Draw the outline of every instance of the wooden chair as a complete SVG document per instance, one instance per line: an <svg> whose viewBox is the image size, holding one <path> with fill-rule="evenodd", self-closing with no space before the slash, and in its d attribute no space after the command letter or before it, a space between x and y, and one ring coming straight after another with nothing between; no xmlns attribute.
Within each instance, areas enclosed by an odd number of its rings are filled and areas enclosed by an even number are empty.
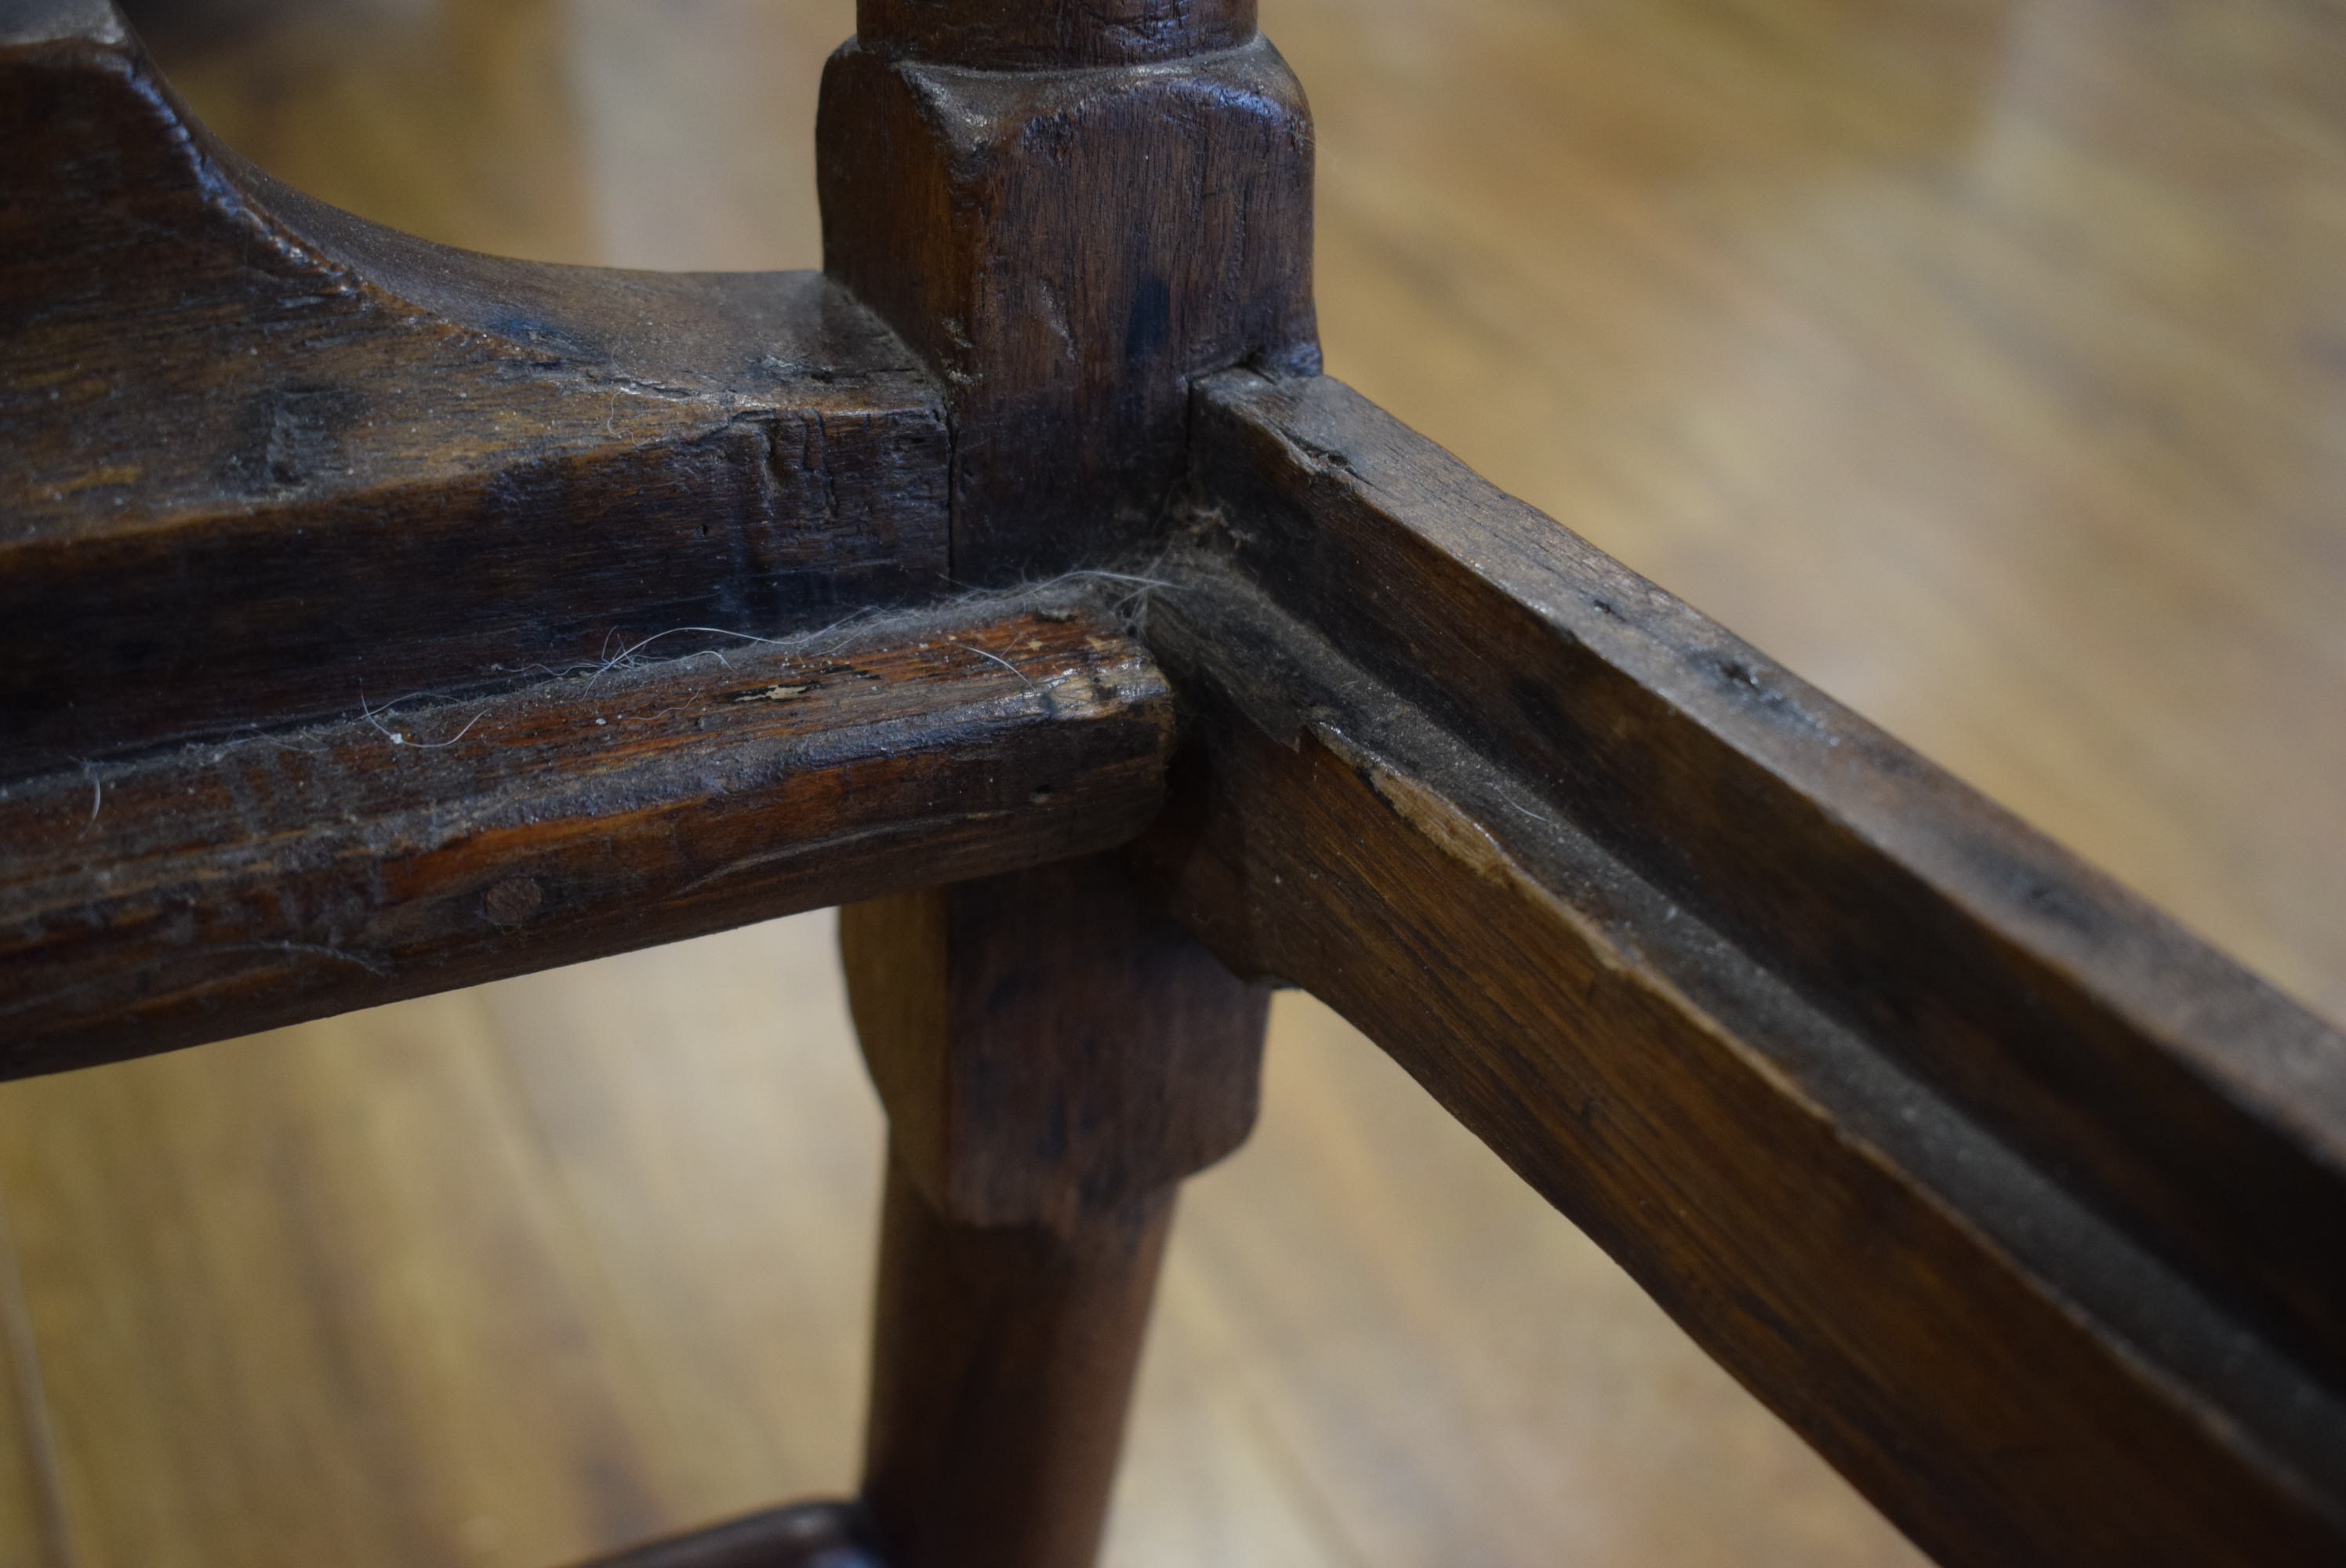
<svg viewBox="0 0 2346 1568"><path fill-rule="evenodd" d="M1 561L0 1067L21 1076L163 1050L837 902L863 1046L892 1124L865 1481L860 1502L780 1511L612 1560L635 1564L1077 1565L1092 1557L1174 1188L1247 1134L1268 981L1308 987L1362 1027L1926 1549L1948 1563L2338 1563L2346 1550L2346 1040L2061 850L1318 372L1310 285L1311 134L1300 94L1243 0L869 0L828 72L819 131L826 273L669 276L542 266L446 250L327 209L246 167L184 113L105 0L0 0L0 425L10 436Z"/></svg>

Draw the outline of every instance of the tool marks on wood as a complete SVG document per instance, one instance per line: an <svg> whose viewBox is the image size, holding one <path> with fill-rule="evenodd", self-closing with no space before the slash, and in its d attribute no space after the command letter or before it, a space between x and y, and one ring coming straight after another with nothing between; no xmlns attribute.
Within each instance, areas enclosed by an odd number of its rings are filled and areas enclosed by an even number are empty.
<svg viewBox="0 0 2346 1568"><path fill-rule="evenodd" d="M18 459L0 479L0 705L7 726L0 774L338 710L362 680L379 692L484 682L523 664L591 657L608 629L712 621L785 628L933 592L945 582L948 442L938 398L905 348L840 290L814 274L661 275L509 261L434 246L325 208L251 168L188 117L127 33L111 24L0 42L0 414Z"/></svg>

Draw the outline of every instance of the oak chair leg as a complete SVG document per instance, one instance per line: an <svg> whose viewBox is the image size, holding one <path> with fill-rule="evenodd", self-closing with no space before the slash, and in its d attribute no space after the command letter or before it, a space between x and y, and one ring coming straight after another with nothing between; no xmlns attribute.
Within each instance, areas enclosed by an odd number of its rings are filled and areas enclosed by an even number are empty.
<svg viewBox="0 0 2346 1568"><path fill-rule="evenodd" d="M1173 1207L1169 1191L1064 1236L1042 1227L988 1227L958 1223L941 1212L892 1160L883 1217L863 1495L895 1563L1073 1568L1093 1562L1102 1532L1131 1390Z"/></svg>
<svg viewBox="0 0 2346 1568"><path fill-rule="evenodd" d="M1152 1294L1181 1178L1234 1149L1252 1124L1267 992L1239 982L1131 891L1117 861L1103 857L850 907L841 933L856 1024L892 1124L877 1300L864 1499L891 1568L1084 1568L1096 1553Z"/></svg>

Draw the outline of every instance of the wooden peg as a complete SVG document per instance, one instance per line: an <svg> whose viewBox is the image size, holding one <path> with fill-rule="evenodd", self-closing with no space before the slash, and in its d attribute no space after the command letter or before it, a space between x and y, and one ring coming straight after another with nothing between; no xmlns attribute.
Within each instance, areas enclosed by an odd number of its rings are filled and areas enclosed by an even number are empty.
<svg viewBox="0 0 2346 1568"><path fill-rule="evenodd" d="M826 270L884 318L944 382L954 435L952 571L963 582L995 583L1146 552L1182 474L1188 387L1194 378L1244 362L1272 370L1316 371L1319 357L1310 288L1312 134L1301 91L1242 3L940 5L932 0L864 0L865 34L836 53L826 68L817 134Z"/></svg>

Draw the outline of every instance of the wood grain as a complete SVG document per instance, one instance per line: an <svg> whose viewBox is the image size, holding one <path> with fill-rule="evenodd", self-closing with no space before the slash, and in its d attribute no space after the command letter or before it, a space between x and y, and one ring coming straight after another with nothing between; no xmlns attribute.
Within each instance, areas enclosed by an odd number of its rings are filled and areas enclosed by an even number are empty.
<svg viewBox="0 0 2346 1568"><path fill-rule="evenodd" d="M12 1086L4 1100L10 1219L56 1434L64 1562L87 1565L506 1563L538 1568L673 1529L694 1480L658 1437L655 1373L612 1313L597 1252L574 1219L477 1001L461 994L171 1055ZM115 1138L88 1140L93 1116L117 1129Z"/></svg>
<svg viewBox="0 0 2346 1568"><path fill-rule="evenodd" d="M1238 576L1202 564L1152 612L1152 635L1203 713L1177 771L1173 805L1141 846L1185 921L1236 970L1302 984L1345 1013L1632 1273L1693 1336L1815 1444L1927 1551L1947 1563L2324 1563L2346 1545L2346 1407L2265 1339L2063 1189L2069 1166L2029 1164L1907 1071L1896 1048L1834 1014L1545 799L1552 775L1511 772L1394 693Z"/></svg>
<svg viewBox="0 0 2346 1568"><path fill-rule="evenodd" d="M8 1232L5 1207L0 1207L0 1563L9 1568L66 1568L72 1562L70 1527L63 1513L55 1433L13 1236Z"/></svg>
<svg viewBox="0 0 2346 1568"><path fill-rule="evenodd" d="M1098 1551L1174 1202L1169 1186L1117 1207L1093 1207L1066 1226L973 1224L940 1210L898 1158L892 1158L882 1225L862 1495L888 1563L913 1568L1087 1568Z"/></svg>
<svg viewBox="0 0 2346 1568"><path fill-rule="evenodd" d="M842 911L842 957L864 1053L892 1125L892 1144L905 1172L939 1211L965 1225L1039 1227L1074 1234L1088 1216L1115 1217L1134 1203L1154 1210L1166 1190L1239 1147L1253 1125L1267 993L1238 983L1148 901L1113 857L1092 857L853 904Z"/></svg>
<svg viewBox="0 0 2346 1568"><path fill-rule="evenodd" d="M1867 7L1274 0L1270 31L1310 87L1320 131L1321 312L1334 362L1372 397L2335 1014L2346 1002L2339 820L2335 374L2325 348L2338 288L2335 18L2295 4L2160 12L2096 3ZM850 1481L875 1133L822 977L824 936L785 927L495 987L494 1039L452 998L272 1038L256 1082L292 1080L249 1136L290 1151L272 1170L332 1227L352 1193L396 1191L417 1216L372 1220L362 1268L298 1283L245 1255L210 1268L228 1308L137 1258L209 1247L269 1189L225 1157L178 1160L177 1208L141 1173L171 1146L91 1074L10 1085L9 1195L36 1214L78 1194L86 1223L43 1229L33 1289L105 1257L108 1310L43 1313L53 1403L87 1439L66 1452L83 1562L253 1563L361 1505L311 1467L356 1437L344 1378L264 1351L315 1316L418 1386L458 1367L478 1402L433 1406L378 1487L489 1476L505 1502L503 1545L331 1532L332 1561L544 1563L627 1537L572 1522L592 1489L546 1489L544 1445L476 1441L515 1410L579 1421L552 1360L477 1333L524 1292L484 1301L434 1243L484 1210L530 1210L538 1188L483 1161L446 1185L401 1179L422 1143L382 1146L376 1166L288 1132L388 1054L449 1093L471 1051L523 1054L603 1272L557 1288L624 1293L661 1399L632 1412L649 1471L671 1474L663 1529ZM1288 997L1263 1131L1186 1201L1111 1549L1121 1563L1911 1563L1882 1525L1507 1173L1348 1029ZM805 128L821 52L850 31L845 4L695 0L672 7L495 0L454 9L327 0L167 62L206 118L276 172L372 218L486 250L642 266L812 266L818 259ZM234 1049L130 1065L181 1118L249 1094ZM233 1421L170 1377L208 1356L259 1369ZM364 1317L347 1307L382 1279L404 1281L411 1317ZM189 1475L235 1478L241 1514L208 1510Z"/></svg>
<svg viewBox="0 0 2346 1568"><path fill-rule="evenodd" d="M1095 857L852 905L842 911L842 952L861 1043L891 1125L863 1493L889 1560L902 1568L1088 1568L1098 1549L1151 1299L1180 1181L1232 1152L1252 1127L1268 992L1236 980L1156 907L1113 857Z"/></svg>
<svg viewBox="0 0 2346 1568"><path fill-rule="evenodd" d="M1157 541L1182 473L1190 378L1239 361L1316 369L1310 294L1311 140L1301 92L1242 4L1005 6L873 0L826 68L816 136L827 272L875 308L942 378L953 432L952 563L955 576L978 583L1134 559ZM863 1494L885 1552L903 1568L1089 1568L1096 1559L1177 1183L1234 1148L1251 1125L1267 995L1235 981L1145 900L1114 861L1096 860L848 907L841 935L859 1032L892 1125Z"/></svg>
<svg viewBox="0 0 2346 1568"><path fill-rule="evenodd" d="M0 789L0 1013L8 1025L5 1071L18 1076L163 1049L680 937L954 874L1000 870L1104 847L1138 830L1158 805L1172 721L1168 693L1138 648L1064 592L1051 600L994 601L864 623L798 641L698 636L708 651L664 660L639 643L599 665L477 700L390 702L358 720L165 752L141 761L62 771Z"/></svg>
<svg viewBox="0 0 2346 1568"><path fill-rule="evenodd" d="M178 104L106 5L15 13L0 51L0 134L12 148L0 193L0 427L22 458L0 482L9 527L0 541L0 769L14 773L267 723L349 713L363 694L477 685L533 664L593 657L607 642L688 624L815 626L862 606L931 593L944 582L947 438L936 397L901 345L838 290L811 274L655 276L502 261L431 245L330 209L279 185L212 140Z"/></svg>
<svg viewBox="0 0 2346 1568"><path fill-rule="evenodd" d="M1188 380L1243 361L1313 369L1319 361L1311 298L1311 129L1300 87L1274 49L1259 37L1239 46L1134 68L979 71L845 45L827 66L817 136L826 270L897 331L944 382L954 429L953 571L960 581L993 583L1132 555L1154 541L1181 471ZM1033 15L1077 15L1077 6L1050 6Z"/></svg>
<svg viewBox="0 0 2346 1568"><path fill-rule="evenodd" d="M2346 1255L2305 1245L2306 1234L2346 1234L2346 1037L1740 641L1529 510L1331 381L1216 382L1199 400L1199 529L1376 677L1443 719L1485 758L1538 786L1560 811L1759 960L2076 1188L2213 1293L2239 1303L2333 1388L2346 1381Z"/></svg>
<svg viewBox="0 0 2346 1568"><path fill-rule="evenodd" d="M2341 58L2335 15L2290 0L2150 17L2123 4L1729 5L1682 0L1639 7L1492 0L1465 20L1415 4L1282 0L1266 21L1310 88L1321 135L1319 300L1333 367L1373 402L2122 880L2334 1020L2346 1017L2346 738L2338 539L2340 237L2331 201L2346 168L2346 127L2325 87Z"/></svg>

